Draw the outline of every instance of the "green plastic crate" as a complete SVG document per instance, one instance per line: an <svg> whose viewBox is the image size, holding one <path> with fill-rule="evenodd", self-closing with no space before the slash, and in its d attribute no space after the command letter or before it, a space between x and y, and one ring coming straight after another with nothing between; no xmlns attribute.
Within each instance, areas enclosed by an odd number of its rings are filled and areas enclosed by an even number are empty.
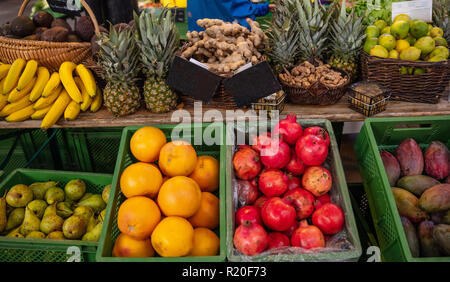
<svg viewBox="0 0 450 282"><path fill-rule="evenodd" d="M410 262L450 261L450 257L422 258L412 257L396 206L379 152L381 150L393 151L405 138L414 138L423 150L431 141L438 140L450 147L450 116L436 116L431 117L389 118L372 118L366 119L355 144L355 151L358 161L373 220L380 246L383 261L396 262ZM404 125L410 125L406 129Z"/></svg>
<svg viewBox="0 0 450 282"><path fill-rule="evenodd" d="M298 254L268 255L255 258L248 256L242 256L234 247L233 238L235 227L235 203L232 197L233 193L232 180L234 177L234 170L232 167L233 150L232 146L227 146L227 215L228 219L227 224L227 257L229 261L330 261L357 261L361 256L362 250L348 189L347 186L337 143L330 121L324 119L304 120L297 120L304 128L314 126L319 126L326 129L329 134L331 150L327 159L326 163L332 166L328 167L333 178L333 185L330 191L332 198L339 198L341 201L340 206L345 215L345 224L344 228L347 234L347 238L352 244L354 248L345 251L322 253Z"/></svg>
<svg viewBox="0 0 450 282"><path fill-rule="evenodd" d="M121 141L118 156L111 188L111 199L107 206L104 224L107 226L103 228L99 243L99 247L97 253L97 261L106 262L201 262L224 261L226 257L226 225L225 202L225 170L226 166L225 162L226 154L225 146L221 145L195 145L194 140L194 132L201 132L202 134L207 130L211 129L213 132L220 134L218 138L224 142L225 138L223 123L205 123L201 124L159 125L150 125L160 129L164 132L169 143L171 139L171 132L174 127L187 129L180 134L183 138L189 138L198 155L209 155L214 157L220 161L220 183L219 188L215 195L219 197L220 217L220 225L215 231L218 235L220 239L220 253L216 256L194 257L174 257L170 258L160 257L138 258L121 258L112 256L112 250L116 239L120 233L117 224L117 216L120 205L126 200L125 196L121 193L119 185L120 176L125 168L131 164L138 161L131 154L129 146L130 140L134 132L143 126L139 126L127 127L123 129Z"/></svg>
<svg viewBox="0 0 450 282"><path fill-rule="evenodd" d="M66 262L75 254L71 252L67 254L69 246L79 248L81 261L94 262L97 250L98 242L90 242L78 240L61 240L41 239L7 238L0 235L0 262ZM87 192L100 194L105 186L112 183L112 175L63 171L24 169L18 169L8 175L0 185L0 194L3 195L5 190L17 184L22 184L29 185L35 182L39 182L52 180L59 182L58 186L63 188L66 183L73 179L82 179L86 184Z"/></svg>

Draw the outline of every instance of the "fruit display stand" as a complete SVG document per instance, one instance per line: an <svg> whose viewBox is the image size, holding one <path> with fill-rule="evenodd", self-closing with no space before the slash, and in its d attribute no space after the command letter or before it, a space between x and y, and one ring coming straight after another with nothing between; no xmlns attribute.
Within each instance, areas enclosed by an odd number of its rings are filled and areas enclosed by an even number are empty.
<svg viewBox="0 0 450 282"><path fill-rule="evenodd" d="M68 252L68 248L72 246L79 249L80 261L95 262L97 247L99 243L77 240L32 239L0 237L0 261L5 262L66 262L73 254ZM112 175L77 172L27 169L17 169L6 177L0 184L0 193L4 194L5 190L17 184L22 184L29 185L34 182L41 182L51 180L58 181L58 185L64 185L69 181L76 178L83 180L86 184L86 192L95 193L101 193L104 186L111 184L112 179Z"/></svg>
<svg viewBox="0 0 450 282"><path fill-rule="evenodd" d="M345 216L344 232L348 241L352 245L349 249L337 251L325 252L317 252L299 253L294 251L290 251L286 254L264 255L259 255L254 258L250 256L244 256L234 248L233 241L233 236L235 229L235 212L237 204L237 199L235 187L233 187L234 171L230 164L227 169L227 257L229 261L289 261L293 262L304 261L357 261L362 254L362 250L355 219L344 173L338 147L331 123L327 120L322 119L310 120L299 119L297 120L303 128L314 126L318 126L324 128L328 132L330 139L330 152L325 162L332 175L333 185L330 191L332 202L337 203L343 211ZM231 164L233 159L234 149L232 146L227 146L227 157L226 162Z"/></svg>
<svg viewBox="0 0 450 282"><path fill-rule="evenodd" d="M219 188L214 194L219 197L220 222L219 227L214 231L220 237L220 250L219 254L215 256L199 257L159 257L137 258L129 258L113 257L112 254L114 243L120 232L118 228L117 221L119 207L126 199L120 189L119 184L120 176L125 168L136 161L130 150L129 144L133 133L143 126L127 127L123 129L118 155L111 187L111 199L107 205L103 228L99 242L99 248L97 252L97 261L104 262L210 262L217 262L226 260L226 224L225 201L225 192L226 186L225 171L227 165L225 161L226 155L226 149L224 145L195 145L194 140L194 133L199 131L203 134L207 128L212 131L214 140L221 140L222 144L225 142L225 127L221 124L216 124L204 123L202 124L181 124L177 126L177 130L182 134L181 138L188 138L193 146L198 155L209 155L219 160L220 164L220 181ZM160 129L164 132L168 141L170 141L172 130L176 127L173 125L153 126ZM214 134L221 134L218 138Z"/></svg>
<svg viewBox="0 0 450 282"><path fill-rule="evenodd" d="M450 146L450 116L441 116L439 117L399 118L367 119L362 128L355 145L355 150L358 161L374 224L378 237L383 261L426 262L436 261L445 262L450 261L450 257L440 257L418 258L412 256L391 189L380 155L379 150L393 151L405 138L414 138L423 150L431 141L438 140L444 143L447 147ZM405 124L411 127L405 128ZM411 125L416 125L412 129Z"/></svg>

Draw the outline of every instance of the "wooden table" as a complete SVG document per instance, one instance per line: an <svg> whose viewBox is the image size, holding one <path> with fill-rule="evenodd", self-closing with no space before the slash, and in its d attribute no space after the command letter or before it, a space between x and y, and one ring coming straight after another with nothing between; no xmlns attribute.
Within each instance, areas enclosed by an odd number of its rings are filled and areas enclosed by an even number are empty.
<svg viewBox="0 0 450 282"><path fill-rule="evenodd" d="M118 118L114 118L104 107L96 113L84 112L74 121L65 121L61 119L54 127L120 127L132 125L175 123L179 123L181 121L172 119L172 113L160 114L153 114L143 109L132 115ZM350 109L344 97L339 103L329 106L303 106L287 104L281 115L284 116L290 113L296 114L299 118L306 119L311 119L324 118L334 122L342 122L363 121L366 117L361 114ZM388 105L386 111L378 114L374 117L400 117L421 116L450 115L450 101L442 99L440 103L436 104L428 104L390 101ZM11 128L39 128L41 121L28 120L23 122L11 123L0 121L0 129ZM232 121L235 119L226 119L226 109L215 109L221 113L222 117L214 121ZM195 108L191 105L183 107L191 117L192 122L194 118L193 113ZM203 112L213 109L204 105L202 109ZM252 114L248 117L253 120L257 119L256 114ZM204 116L203 116L203 122L212 121Z"/></svg>

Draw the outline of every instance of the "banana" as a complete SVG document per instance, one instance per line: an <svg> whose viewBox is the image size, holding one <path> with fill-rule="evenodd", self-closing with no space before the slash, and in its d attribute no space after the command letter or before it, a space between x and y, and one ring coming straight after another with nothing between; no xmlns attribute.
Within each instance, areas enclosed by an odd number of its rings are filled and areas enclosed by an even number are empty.
<svg viewBox="0 0 450 282"><path fill-rule="evenodd" d="M66 108L64 112L64 118L67 120L75 120L78 115L80 111L80 104L79 104L72 100Z"/></svg>
<svg viewBox="0 0 450 282"><path fill-rule="evenodd" d="M35 110L35 112L31 115L31 119L35 120L39 120L44 118L48 111L51 109L52 105L50 105L45 108L39 110Z"/></svg>
<svg viewBox="0 0 450 282"><path fill-rule="evenodd" d="M37 61L33 60L29 60L26 65L18 81L17 87L16 87L18 91L23 90L21 89L25 88L35 75L38 68L38 64Z"/></svg>
<svg viewBox="0 0 450 282"><path fill-rule="evenodd" d="M59 97L59 95L63 89L63 87L64 86L60 85L47 97L42 97L38 99L34 105L34 109L36 110L40 110L49 106Z"/></svg>
<svg viewBox="0 0 450 282"><path fill-rule="evenodd" d="M5 119L8 122L20 122L29 119L30 117L35 111L33 108L33 105L30 105L26 107L7 116Z"/></svg>
<svg viewBox="0 0 450 282"><path fill-rule="evenodd" d="M27 107L32 104L29 100L29 98L30 94L29 94L25 96L18 101L7 105L0 111L0 117L4 117L9 115L26 107Z"/></svg>
<svg viewBox="0 0 450 282"><path fill-rule="evenodd" d="M91 112L95 112L99 110L101 108L102 104L102 94L100 89L97 85L96 94L96 96L94 98L92 103L91 104L90 108Z"/></svg>
<svg viewBox="0 0 450 282"><path fill-rule="evenodd" d="M89 95L81 79L82 78L76 77L74 79L78 87L81 91L83 102L82 100L81 109L82 111L86 111L90 106L92 102L93 98Z"/></svg>
<svg viewBox="0 0 450 282"><path fill-rule="evenodd" d="M3 88L5 80L6 79L2 79L0 82L0 94L1 92L2 96L7 96L8 98L9 93L5 94L3 94Z"/></svg>
<svg viewBox="0 0 450 282"><path fill-rule="evenodd" d="M7 75L6 76L4 85L2 93L4 95L10 92L16 85L20 75L22 71L26 64L26 60L19 58L14 61L9 70Z"/></svg>
<svg viewBox="0 0 450 282"><path fill-rule="evenodd" d="M39 67L37 73L37 79L34 87L31 93L30 97L30 101L33 102L40 98L42 94L44 88L48 81L50 77L50 74L47 68L43 67Z"/></svg>
<svg viewBox="0 0 450 282"><path fill-rule="evenodd" d="M11 103L18 101L26 95L30 93L34 86L36 81L36 77L33 77L26 87L21 90L20 91L15 88L12 90L8 96L8 102Z"/></svg>
<svg viewBox="0 0 450 282"><path fill-rule="evenodd" d="M91 71L84 66L83 64L80 64L76 66L76 72L81 79L86 89L88 94L93 98L96 94L96 84L95 79Z"/></svg>
<svg viewBox="0 0 450 282"><path fill-rule="evenodd" d="M66 108L72 100L66 90L62 90L59 96L45 116L41 124L41 128L45 130L46 130L55 124L58 120L63 114Z"/></svg>
<svg viewBox="0 0 450 282"><path fill-rule="evenodd" d="M8 99L8 95L0 95L0 111L8 104L7 99Z"/></svg>
<svg viewBox="0 0 450 282"><path fill-rule="evenodd" d="M48 97L52 92L55 89L60 85L60 77L58 72L53 72L49 80L45 86L43 91L42 94L43 97Z"/></svg>
<svg viewBox="0 0 450 282"><path fill-rule="evenodd" d="M69 95L74 101L78 103L82 103L82 98L81 93L76 84L73 77L73 72L76 67L76 64L67 61L62 63L59 70L60 79L65 89Z"/></svg>
<svg viewBox="0 0 450 282"><path fill-rule="evenodd" d="M1 65L0 66L0 79L1 79L5 78L8 73L9 70L11 66L10 64L3 64Z"/></svg>

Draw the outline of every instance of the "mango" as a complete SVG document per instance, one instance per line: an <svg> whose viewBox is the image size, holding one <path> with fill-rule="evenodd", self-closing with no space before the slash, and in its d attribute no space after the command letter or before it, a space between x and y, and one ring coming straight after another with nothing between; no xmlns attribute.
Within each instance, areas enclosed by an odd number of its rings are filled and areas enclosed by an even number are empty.
<svg viewBox="0 0 450 282"><path fill-rule="evenodd" d="M399 162L402 173L404 176L413 175L418 175L422 174L424 166L424 161L422 152L419 146L415 140L411 138L407 138L397 147L396 152L396 157Z"/></svg>
<svg viewBox="0 0 450 282"><path fill-rule="evenodd" d="M450 209L450 184L438 184L426 190L421 196L419 200L418 205L422 210L428 212L432 212L445 211Z"/></svg>
<svg viewBox="0 0 450 282"><path fill-rule="evenodd" d="M424 221L419 224L418 230L418 234L420 245L420 250L421 256L426 257L438 257L440 254L439 249L433 238L433 234L434 223L431 221Z"/></svg>
<svg viewBox="0 0 450 282"><path fill-rule="evenodd" d="M396 158L390 153L386 151L381 151L380 153L381 159L382 159L386 174L387 174L388 180L391 186L395 186L400 176L401 171L400 170L400 166Z"/></svg>
<svg viewBox="0 0 450 282"><path fill-rule="evenodd" d="M439 224L433 228L433 238L442 253L447 256L450 256L450 225L444 224Z"/></svg>
<svg viewBox="0 0 450 282"><path fill-rule="evenodd" d="M450 173L450 153L446 145L441 142L437 141L432 141L426 149L424 154L425 168L426 173L432 177L440 180L446 178Z"/></svg>
<svg viewBox="0 0 450 282"><path fill-rule="evenodd" d="M432 177L424 175L413 175L409 176L405 176L399 179L397 183L397 187L405 189L408 191L420 197L425 190L433 186L440 184L441 183Z"/></svg>
<svg viewBox="0 0 450 282"><path fill-rule="evenodd" d="M415 223L420 222L427 219L428 215L422 210L418 207L419 199L407 190L395 187L392 187L391 191L392 190L398 211L400 215L406 217L410 220Z"/></svg>
<svg viewBox="0 0 450 282"><path fill-rule="evenodd" d="M408 219L408 218L401 216L401 220L403 228L405 232L406 237L411 253L412 257L419 257L420 255L420 246L416 230L413 224Z"/></svg>

